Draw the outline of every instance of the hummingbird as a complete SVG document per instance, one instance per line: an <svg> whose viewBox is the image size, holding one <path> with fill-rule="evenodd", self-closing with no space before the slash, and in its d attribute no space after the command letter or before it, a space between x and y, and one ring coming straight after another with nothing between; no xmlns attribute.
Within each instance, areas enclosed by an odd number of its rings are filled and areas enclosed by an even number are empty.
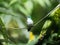
<svg viewBox="0 0 60 45"><path fill-rule="evenodd" d="M33 19L32 21L31 16L28 16L27 19L27 23L28 31L30 31L33 26Z"/></svg>

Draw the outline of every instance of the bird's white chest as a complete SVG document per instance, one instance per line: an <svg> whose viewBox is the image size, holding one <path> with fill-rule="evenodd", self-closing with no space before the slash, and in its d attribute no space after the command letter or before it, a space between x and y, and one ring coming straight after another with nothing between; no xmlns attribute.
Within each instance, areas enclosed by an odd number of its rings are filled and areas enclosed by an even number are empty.
<svg viewBox="0 0 60 45"><path fill-rule="evenodd" d="M27 18L27 23L28 25L32 25L33 23L32 19L31 18Z"/></svg>

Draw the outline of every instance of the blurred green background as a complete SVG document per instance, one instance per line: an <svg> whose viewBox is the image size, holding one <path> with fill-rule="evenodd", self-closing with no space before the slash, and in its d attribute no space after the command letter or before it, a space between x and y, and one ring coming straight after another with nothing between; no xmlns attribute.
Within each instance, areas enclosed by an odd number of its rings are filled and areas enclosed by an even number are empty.
<svg viewBox="0 0 60 45"><path fill-rule="evenodd" d="M60 13L60 9L59 5L56 9L55 7L59 4L60 1L58 0L0 0L0 45L38 45L36 44L43 45L59 45L60 41L60 23L59 25L60 21L60 15L59 17ZM42 19L43 19L41 22L39 22L36 26L32 27L31 31L29 32L27 29L27 24L26 20L28 20L25 18L29 16L31 16L32 19L34 23L34 25L39 21ZM50 15L48 16L44 19L43 20L44 17L48 14ZM49 12L52 11L51 13Z"/></svg>

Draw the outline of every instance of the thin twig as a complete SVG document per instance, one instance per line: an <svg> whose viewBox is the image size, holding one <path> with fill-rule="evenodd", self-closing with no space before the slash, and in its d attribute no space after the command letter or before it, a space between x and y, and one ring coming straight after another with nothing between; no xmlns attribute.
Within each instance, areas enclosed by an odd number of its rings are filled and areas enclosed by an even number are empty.
<svg viewBox="0 0 60 45"><path fill-rule="evenodd" d="M44 17L35 24L33 25L36 26L38 24L50 15L56 8L60 8L60 4L59 4L51 11Z"/></svg>
<svg viewBox="0 0 60 45"><path fill-rule="evenodd" d="M9 27L4 27L4 26L1 28L9 29L18 30L27 29L27 27L23 28L19 28Z"/></svg>

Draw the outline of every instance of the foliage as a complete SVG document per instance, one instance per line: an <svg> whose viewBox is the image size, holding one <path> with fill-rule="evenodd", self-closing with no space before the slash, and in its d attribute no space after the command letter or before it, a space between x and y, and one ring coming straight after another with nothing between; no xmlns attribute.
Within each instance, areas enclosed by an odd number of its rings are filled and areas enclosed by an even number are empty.
<svg viewBox="0 0 60 45"><path fill-rule="evenodd" d="M56 45L54 44L58 45L60 41L60 23L59 25L60 21L60 15L59 17L60 13L60 5L57 4L59 4L59 0L0 0L0 44L3 45L1 44L6 45L35 45L39 44L44 45ZM27 28L27 24L26 20L28 19L25 19L29 16L31 16L32 19L34 23L34 25L31 30L32 31L28 32Z"/></svg>

